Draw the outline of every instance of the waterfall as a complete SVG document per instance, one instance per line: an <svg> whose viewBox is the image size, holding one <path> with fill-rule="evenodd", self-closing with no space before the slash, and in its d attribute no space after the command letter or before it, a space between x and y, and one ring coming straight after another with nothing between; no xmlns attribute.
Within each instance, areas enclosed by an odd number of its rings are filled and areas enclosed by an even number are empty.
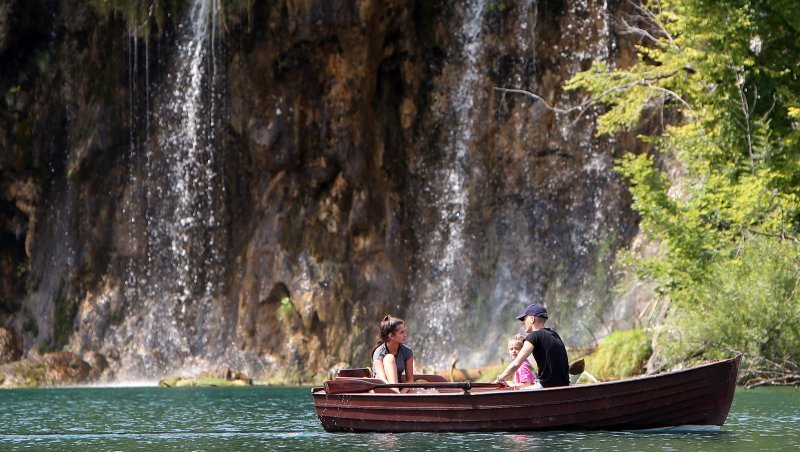
<svg viewBox="0 0 800 452"><path fill-rule="evenodd" d="M213 274L219 261L214 234L207 235L208 242L203 244L206 232L219 226L214 200L215 168L215 151L212 134L214 124L206 99L207 91L213 86L206 71L207 65L213 72L213 62L209 63L209 19L211 15L208 0L196 0L191 8L189 22L180 25L184 34L178 44L179 56L177 71L171 79L171 95L166 102L165 109L159 142L169 168L167 194L174 203L174 211L165 218L168 222L157 225L153 230L155 246L163 245L163 237L158 236L164 228L167 233L167 250L149 248L156 259L164 259L164 252L174 265L177 300L180 304L180 311L183 315L199 280L198 271L212 272L206 278L206 283L202 295L208 298L213 292ZM195 246L207 246L210 259L204 268L195 268L202 262L192 258L196 253Z"/></svg>
<svg viewBox="0 0 800 452"><path fill-rule="evenodd" d="M131 184L141 184L141 202L130 214L133 253L137 262L129 264L124 290L130 317L113 339L124 344L123 367L140 376L146 377L187 366L191 360L212 360L210 346L220 342L213 331L220 331L222 316L219 300L223 285L226 227L224 205L225 184L220 172L221 159L217 125L214 43L215 21L220 9L218 0L194 0L176 30L176 48L166 76L153 102L146 98L146 126L140 178L132 177ZM138 145L131 144L132 159L137 159ZM137 221L145 224L134 227Z"/></svg>
<svg viewBox="0 0 800 452"><path fill-rule="evenodd" d="M599 11L584 2L551 3L532 0L511 6L490 1L472 0L454 6L445 47L452 49L434 83L428 127L445 132L431 135L433 144L421 157L418 172L418 253L415 257L408 312L410 344L418 348L421 364L445 370L456 357L461 368L482 366L505 358L505 338L521 330L514 317L527 303L545 303L554 315L549 323L573 346L584 344L602 332L613 281L609 265L620 242L633 230L620 213L619 184L610 174L613 163L608 144L594 138L592 126L575 126L574 119L555 113L527 97L492 96L494 86L520 88L550 96L552 103L564 109L576 100L558 87L591 60L609 60L614 43L610 38L606 2L601 2ZM513 40L498 39L497 32L513 33ZM538 73L541 58L548 73ZM589 125L594 111L583 116ZM548 64L557 60L558 70Z"/></svg>
<svg viewBox="0 0 800 452"><path fill-rule="evenodd" d="M424 238L421 254L416 265L412 293L416 307L410 316L412 328L425 333L416 336L416 342L425 353L425 362L440 368L449 363L457 338L450 333L454 324L463 323L469 296L467 287L471 277L470 267L463 264L468 258L466 230L469 210L469 186L475 166L470 163L470 147L473 143L476 123L480 118L478 110L485 108L486 92L481 85L482 75L478 64L483 50L482 30L486 0L473 0L462 5L460 12L461 26L455 39L463 43L464 50L456 64L460 76L454 81L445 95L456 100L452 106L454 110L452 121L448 122L449 133L443 146L441 160L433 164L424 190L432 211L437 212L431 233Z"/></svg>

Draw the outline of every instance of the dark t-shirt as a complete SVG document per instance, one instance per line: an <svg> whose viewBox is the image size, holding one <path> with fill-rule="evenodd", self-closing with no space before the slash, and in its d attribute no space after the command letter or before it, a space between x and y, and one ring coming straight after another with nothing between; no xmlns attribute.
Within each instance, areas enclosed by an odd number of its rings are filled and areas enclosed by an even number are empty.
<svg viewBox="0 0 800 452"><path fill-rule="evenodd" d="M532 354L539 368L539 377L542 387L569 386L569 366L567 353L564 344L558 334L548 328L543 328L528 334L525 339L534 346Z"/></svg>
<svg viewBox="0 0 800 452"><path fill-rule="evenodd" d="M399 379L404 373L406 360L413 357L413 353L412 349L404 344L400 344L396 355L395 356L395 361L397 369L397 374ZM389 353L388 349L385 343L377 347L373 353L373 361L382 361L385 356ZM375 367L373 363L373 369Z"/></svg>

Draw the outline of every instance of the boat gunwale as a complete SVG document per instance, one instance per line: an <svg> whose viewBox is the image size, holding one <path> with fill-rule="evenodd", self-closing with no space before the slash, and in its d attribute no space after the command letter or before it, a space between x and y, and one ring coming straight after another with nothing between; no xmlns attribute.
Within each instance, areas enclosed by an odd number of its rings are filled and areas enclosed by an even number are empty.
<svg viewBox="0 0 800 452"><path fill-rule="evenodd" d="M640 387L622 392L596 394L596 396L524 403L491 405L468 407L477 410L504 409L525 408L533 406L540 407L551 405L562 405L566 403L580 403L593 402L607 399L612 400L653 391L648 387ZM462 410L466 407L460 406L431 408L420 405L399 406L391 405L338 404L334 403L324 403L320 408L331 409L363 409L409 411L418 410L422 408L445 411L452 410ZM491 395L500 395L517 394L521 395L536 394L541 394L541 389L516 390L501 391L493 390L477 394L459 393L452 394L448 393L442 394L412 394L416 396L427 396L437 400L442 396L473 397L481 397ZM660 390L675 388L682 388L697 382L706 382L704 377L672 383L658 389ZM333 397L350 400L350 394L343 394L327 395L317 394L317 398ZM701 384L696 389L704 388L708 384ZM392 398L392 394L378 394ZM679 391L674 391L669 394L681 393ZM559 389L572 388L576 387L563 387Z"/></svg>
<svg viewBox="0 0 800 452"><path fill-rule="evenodd" d="M617 410L642 405L641 409L635 409L629 412L620 414L610 419L634 415L638 413L652 410L653 409L638 401L634 402L622 400L617 404L589 410L583 409L576 409L549 414L550 418L570 416L577 414L583 414L602 412L611 409ZM391 411L418 411L423 408L426 414L431 414L458 411L463 411L466 407L438 407L434 408L416 407L390 407L382 406L378 407L360 406L345 406L344 409L353 412L390 410ZM473 410L492 410L503 412L525 409L538 409L548 405L554 405L575 406L580 404L580 401L571 401L556 403L548 402L544 404L532 404L516 406L490 406L469 408ZM678 402L671 404L669 408L674 408L676 404L690 405L701 403L696 400L706 400L701 397L693 397L694 393L704 394L705 385L700 385L684 393L685 397ZM324 412L330 409L338 411L340 419L360 419L356 417L342 416L342 409L336 406L319 407L323 413L318 414L326 416ZM661 394L649 400L662 401L673 397L681 392ZM656 415L641 418L645 420ZM457 421L463 423L466 419L460 419ZM417 422L420 418L416 418L413 422Z"/></svg>

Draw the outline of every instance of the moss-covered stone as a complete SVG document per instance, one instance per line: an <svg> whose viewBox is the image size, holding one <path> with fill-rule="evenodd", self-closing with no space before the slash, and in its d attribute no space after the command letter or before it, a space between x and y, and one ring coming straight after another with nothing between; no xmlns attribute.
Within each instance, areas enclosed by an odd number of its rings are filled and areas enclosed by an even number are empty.
<svg viewBox="0 0 800 452"><path fill-rule="evenodd" d="M253 386L253 380L242 372L232 370L228 368L222 368L194 377L169 376L159 381L159 387L238 387Z"/></svg>
<svg viewBox="0 0 800 452"><path fill-rule="evenodd" d="M39 359L27 359L0 366L0 375L3 381L2 387L7 388L16 388L37 387L45 385L45 363Z"/></svg>
<svg viewBox="0 0 800 452"><path fill-rule="evenodd" d="M236 379L232 380L227 380L223 378L213 377L187 377L171 376L159 381L159 386L162 387L239 387L252 386L252 381Z"/></svg>
<svg viewBox="0 0 800 452"><path fill-rule="evenodd" d="M90 383L97 380L106 368L99 364L94 366L86 361L80 356L70 352L55 352L47 353L1 365L0 366L0 387L7 388L48 387L64 385L74 385ZM93 359L93 363L107 363L104 356L94 352L97 356Z"/></svg>

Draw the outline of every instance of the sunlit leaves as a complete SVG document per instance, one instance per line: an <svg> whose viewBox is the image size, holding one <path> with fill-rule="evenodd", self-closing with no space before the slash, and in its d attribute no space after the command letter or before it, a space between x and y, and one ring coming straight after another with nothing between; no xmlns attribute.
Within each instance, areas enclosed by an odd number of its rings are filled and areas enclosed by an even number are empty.
<svg viewBox="0 0 800 452"><path fill-rule="evenodd" d="M800 20L787 0L734 0L723 4L707 0L662 0L643 3L641 12L651 15L649 35L659 39L639 48L639 59L633 66L613 69L601 62L574 77L565 87L587 93L587 104L601 103L607 107L598 119L598 134L611 134L632 129L650 111L659 109L668 122L659 135L639 138L654 143L662 158L628 155L619 162L618 171L628 179L642 231L661 245L661 252L645 258L627 253L621 257L643 278L658 281L658 292L669 297L673 306L666 327L674 332L662 337L687 337L673 348L672 359L702 353L707 357L724 352L722 343L759 356L797 356L800 345L797 298L798 246L796 242L800 226L800 60ZM753 331L742 333L730 318L758 316Z"/></svg>

